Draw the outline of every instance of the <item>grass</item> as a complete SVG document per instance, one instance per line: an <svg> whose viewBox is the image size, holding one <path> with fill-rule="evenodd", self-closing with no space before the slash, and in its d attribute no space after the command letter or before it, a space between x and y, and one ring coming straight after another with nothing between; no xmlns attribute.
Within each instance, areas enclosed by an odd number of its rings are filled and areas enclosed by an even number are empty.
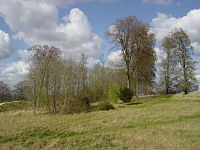
<svg viewBox="0 0 200 150"><path fill-rule="evenodd" d="M0 112L4 112L15 111L21 110L30 109L31 105L30 102L26 101L18 101L14 102L9 102L2 105L0 105Z"/></svg>
<svg viewBox="0 0 200 150"><path fill-rule="evenodd" d="M191 94L189 95L175 95L159 98L150 98L148 97L141 99L139 104L125 104L115 105L116 110L104 111L99 111L88 113L69 115L53 115L41 114L34 116L31 110L4 112L0 113L0 149L71 149L75 150L102 149L102 150L109 149L118 150L125 149L134 149L138 150L142 149L151 150L157 149L164 150L198 150L200 146L200 94Z"/></svg>

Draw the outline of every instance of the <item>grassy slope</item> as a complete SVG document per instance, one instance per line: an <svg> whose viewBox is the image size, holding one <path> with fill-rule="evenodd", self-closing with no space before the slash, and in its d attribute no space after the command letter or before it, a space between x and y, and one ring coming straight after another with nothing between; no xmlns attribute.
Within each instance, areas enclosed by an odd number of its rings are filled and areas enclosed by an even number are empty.
<svg viewBox="0 0 200 150"><path fill-rule="evenodd" d="M149 150L153 149L170 150L183 150L185 149L198 150L200 146L200 95L196 94L197 95L186 95L188 96L179 95L146 101L142 104L136 105L126 105L119 107L115 110L94 112L86 114L64 115L45 115L41 114L36 116L33 116L31 111L26 111L6 113L0 113L0 149L74 149L72 150L81 149L103 149L101 150L110 149L145 149Z"/></svg>
<svg viewBox="0 0 200 150"><path fill-rule="evenodd" d="M23 110L30 109L31 105L30 102L26 101L15 101L13 102L7 102L3 104L1 102L0 105L1 103L0 108L0 112L5 112L14 111Z"/></svg>

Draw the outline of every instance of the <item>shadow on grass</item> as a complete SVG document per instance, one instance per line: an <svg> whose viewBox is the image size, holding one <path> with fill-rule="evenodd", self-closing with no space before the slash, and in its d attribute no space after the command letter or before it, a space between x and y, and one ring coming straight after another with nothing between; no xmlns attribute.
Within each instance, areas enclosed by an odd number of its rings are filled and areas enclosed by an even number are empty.
<svg viewBox="0 0 200 150"><path fill-rule="evenodd" d="M143 107L155 104L165 103L170 101L172 97L172 95L160 95L158 96L144 97L140 97L139 101L135 100L131 102L127 103L124 104L128 105L138 105L141 107ZM139 105L141 104L142 104L144 105Z"/></svg>
<svg viewBox="0 0 200 150"><path fill-rule="evenodd" d="M127 105L135 105L144 104L141 102L131 102L129 103L125 104Z"/></svg>

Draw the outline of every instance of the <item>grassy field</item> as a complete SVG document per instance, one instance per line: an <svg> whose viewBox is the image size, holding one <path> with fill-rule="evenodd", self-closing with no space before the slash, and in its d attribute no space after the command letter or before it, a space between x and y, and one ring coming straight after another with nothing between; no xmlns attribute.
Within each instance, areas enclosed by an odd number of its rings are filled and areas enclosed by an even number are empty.
<svg viewBox="0 0 200 150"><path fill-rule="evenodd" d="M55 115L39 114L34 117L32 111L26 110L6 112L0 112L0 149L4 150L9 149L45 149L43 150L54 149L91 150L98 149L105 150L109 149L118 150L126 149L139 150L152 150L156 149L165 150L200 150L200 94L192 94L190 95L177 95L161 98L157 98L153 99L147 98L137 105L131 104L124 104L116 105L116 110L106 111L99 111L88 113L69 115Z"/></svg>
<svg viewBox="0 0 200 150"><path fill-rule="evenodd" d="M8 112L12 111L25 110L30 110L31 106L31 103L27 101L16 101L12 102L0 103L0 112Z"/></svg>

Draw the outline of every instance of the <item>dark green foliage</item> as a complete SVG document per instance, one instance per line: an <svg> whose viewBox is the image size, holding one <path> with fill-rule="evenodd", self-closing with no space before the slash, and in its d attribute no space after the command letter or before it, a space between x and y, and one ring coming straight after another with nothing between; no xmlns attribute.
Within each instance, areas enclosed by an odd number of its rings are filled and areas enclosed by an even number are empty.
<svg viewBox="0 0 200 150"><path fill-rule="evenodd" d="M99 103L97 106L97 110L106 110L106 111L115 109L113 105L109 102L107 101L106 101Z"/></svg>
<svg viewBox="0 0 200 150"><path fill-rule="evenodd" d="M79 96L81 97L77 97L77 99L71 100L69 107L69 110L68 108L67 113L74 113L89 112L90 110L90 99L88 97L84 96L83 97Z"/></svg>
<svg viewBox="0 0 200 150"><path fill-rule="evenodd" d="M120 92L117 94L120 100L122 100L124 102L131 102L132 98L134 94L134 92L129 88L122 88L118 91Z"/></svg>

